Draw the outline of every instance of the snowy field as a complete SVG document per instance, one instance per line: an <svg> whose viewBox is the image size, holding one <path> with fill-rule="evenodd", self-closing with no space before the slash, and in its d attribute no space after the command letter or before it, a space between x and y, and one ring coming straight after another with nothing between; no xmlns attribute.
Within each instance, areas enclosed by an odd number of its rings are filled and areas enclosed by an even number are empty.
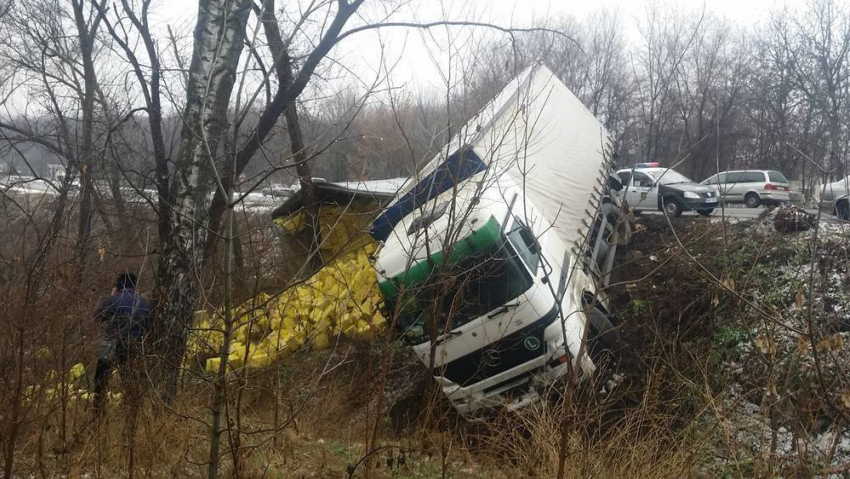
<svg viewBox="0 0 850 479"><path fill-rule="evenodd" d="M0 196L7 196L16 198L25 197L27 203L39 202L46 197L57 196L59 192L60 184L43 179L25 176L2 176L0 180ZM271 211L286 201L287 197L267 195L256 191L247 194L243 199L242 204L243 208L252 211ZM123 186L120 191L123 203L130 204L151 203L157 201L157 190L149 189L140 190ZM107 200L111 200L113 196L107 184L96 184L95 187L99 195ZM71 191L71 196L77 196L80 188L74 184Z"/></svg>

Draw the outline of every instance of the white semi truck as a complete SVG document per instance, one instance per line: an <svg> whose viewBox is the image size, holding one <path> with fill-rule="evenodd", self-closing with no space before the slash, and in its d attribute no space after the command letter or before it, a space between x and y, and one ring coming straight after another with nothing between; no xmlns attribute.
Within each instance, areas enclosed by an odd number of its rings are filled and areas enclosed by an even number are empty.
<svg viewBox="0 0 850 479"><path fill-rule="evenodd" d="M547 68L539 64L524 71L456 134L447 148L420 171L373 223L372 234L382 245L377 257L376 268L388 318L393 318L397 329L438 381L456 409L465 414L485 408L517 408L526 405L568 373L587 378L596 368L597 352L612 348L616 338L603 288L607 283L617 245L627 240L627 230L608 194L611 161L609 136L600 123Z"/></svg>

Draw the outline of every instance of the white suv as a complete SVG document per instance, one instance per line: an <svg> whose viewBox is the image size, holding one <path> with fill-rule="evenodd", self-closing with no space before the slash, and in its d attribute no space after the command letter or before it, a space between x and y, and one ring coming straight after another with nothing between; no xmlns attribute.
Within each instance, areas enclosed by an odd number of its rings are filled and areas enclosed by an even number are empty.
<svg viewBox="0 0 850 479"><path fill-rule="evenodd" d="M781 172L773 170L739 170L723 172L710 177L701 183L705 185L716 185L724 203L742 203L751 208L755 208L763 204L786 204L790 202L790 190L788 180Z"/></svg>

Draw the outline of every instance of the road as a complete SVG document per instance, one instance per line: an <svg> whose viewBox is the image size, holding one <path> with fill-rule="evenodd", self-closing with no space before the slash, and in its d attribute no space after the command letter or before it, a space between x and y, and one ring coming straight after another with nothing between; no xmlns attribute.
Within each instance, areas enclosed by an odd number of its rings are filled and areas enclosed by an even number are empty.
<svg viewBox="0 0 850 479"><path fill-rule="evenodd" d="M0 194L4 191L22 193L28 195L54 195L58 192L49 184L43 180L27 177L6 177L0 179ZM259 192L252 192L243 199L242 208L261 211L274 209L285 201L286 197L277 197L264 195ZM754 208L748 208L742 205L727 206L724 213L726 217L745 220L750 219L755 219L765 211L764 207ZM141 194L135 190L128 188L121 188L126 203L139 203L147 200L141 196L144 195L149 200L155 200L156 196L155 190L144 190ZM823 222L830 224L849 223L839 221L834 215L822 213L821 218ZM721 218L721 211L718 207L712 214L711 218ZM698 216L696 212L690 211L682 213L685 216ZM817 209L807 209L808 213L817 214ZM657 211L655 212L644 212L641 214L663 214Z"/></svg>
<svg viewBox="0 0 850 479"><path fill-rule="evenodd" d="M751 208L735 206L728 206L722 214L729 218L744 219L755 219L765 211L764 207L755 208ZM839 224L838 219L833 215L822 213L821 218L822 221L829 224ZM721 218L721 209L719 208L712 213L711 218ZM695 211L683 212L683 216L699 216ZM807 212L817 215L817 209L806 209ZM663 214L660 212L644 212L641 214Z"/></svg>

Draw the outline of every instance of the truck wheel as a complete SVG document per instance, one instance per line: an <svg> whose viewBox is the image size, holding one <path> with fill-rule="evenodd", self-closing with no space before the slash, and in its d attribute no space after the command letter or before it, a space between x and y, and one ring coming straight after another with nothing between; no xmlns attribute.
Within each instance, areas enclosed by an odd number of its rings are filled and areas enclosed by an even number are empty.
<svg viewBox="0 0 850 479"><path fill-rule="evenodd" d="M846 200L840 202L836 204L836 214L839 220L850 220L850 200Z"/></svg>
<svg viewBox="0 0 850 479"><path fill-rule="evenodd" d="M677 218L681 216L682 212L682 207L679 201L674 197L666 197L662 199L664 213L668 216Z"/></svg>
<svg viewBox="0 0 850 479"><path fill-rule="evenodd" d="M707 217L711 215L714 211L714 209L712 208L710 209L706 209L698 210L698 213L703 216Z"/></svg>
<svg viewBox="0 0 850 479"><path fill-rule="evenodd" d="M614 234L612 234L609 242L620 246L624 246L630 244L632 233L632 218L629 217L628 213L624 213L620 210L615 209L612 214L614 226Z"/></svg>
<svg viewBox="0 0 850 479"><path fill-rule="evenodd" d="M619 342L619 336L617 330L607 315L595 309L588 314L588 330L587 334L588 352L591 358L596 363L606 351L611 354L615 353Z"/></svg>
<svg viewBox="0 0 850 479"><path fill-rule="evenodd" d="M756 208L760 206L761 202L760 198L757 194L753 193L748 193L745 197L745 203L747 207L752 208Z"/></svg>

